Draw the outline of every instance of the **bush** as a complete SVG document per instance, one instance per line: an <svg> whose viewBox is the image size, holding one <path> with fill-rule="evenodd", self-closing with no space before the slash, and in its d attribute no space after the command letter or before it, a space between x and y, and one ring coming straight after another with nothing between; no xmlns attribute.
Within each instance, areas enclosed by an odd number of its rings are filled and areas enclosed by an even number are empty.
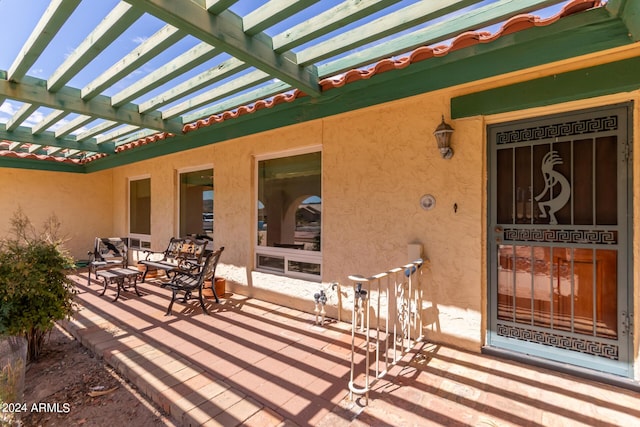
<svg viewBox="0 0 640 427"><path fill-rule="evenodd" d="M24 335L28 342L28 361L37 359L41 351L45 336L54 326L56 321L70 317L74 310L73 298L75 293L74 283L66 276L73 267L73 260L63 248L61 239L57 236L60 224L54 216L50 217L45 224L42 233L37 233L26 215L19 209L11 218L12 237L0 241L0 335Z"/></svg>

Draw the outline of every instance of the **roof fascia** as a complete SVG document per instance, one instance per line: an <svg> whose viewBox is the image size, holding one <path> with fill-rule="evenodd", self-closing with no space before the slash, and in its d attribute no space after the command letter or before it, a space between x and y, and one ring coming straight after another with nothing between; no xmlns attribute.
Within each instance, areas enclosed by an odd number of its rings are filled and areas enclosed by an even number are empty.
<svg viewBox="0 0 640 427"><path fill-rule="evenodd" d="M0 168L9 168L48 171L61 172L84 173L85 169L83 165L64 162L31 159L17 158L13 158L0 156Z"/></svg>
<svg viewBox="0 0 640 427"><path fill-rule="evenodd" d="M224 11L217 15L212 14L191 0L124 0L135 7L157 17L205 42L210 44L255 67L313 96L317 96L321 94L318 80L317 71L314 66L301 67L288 56L274 52L272 48L270 37L262 32L252 36L244 33L242 25L242 19L229 11Z"/></svg>
<svg viewBox="0 0 640 427"><path fill-rule="evenodd" d="M635 70L640 69L640 57L629 59L545 77L533 80L475 93L452 98L451 103L451 117L454 119L479 115L486 115L537 107L552 104L634 90L640 88L640 78Z"/></svg>

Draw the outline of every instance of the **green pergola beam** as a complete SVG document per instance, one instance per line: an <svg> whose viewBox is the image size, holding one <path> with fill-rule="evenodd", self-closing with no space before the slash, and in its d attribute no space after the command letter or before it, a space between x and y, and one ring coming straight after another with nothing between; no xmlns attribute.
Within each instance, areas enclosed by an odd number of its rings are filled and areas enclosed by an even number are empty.
<svg viewBox="0 0 640 427"><path fill-rule="evenodd" d="M302 65L306 65L323 60L388 36L392 36L398 32L456 11L460 9L480 2L482 0L431 0L418 2L380 18L316 44L296 54L297 62Z"/></svg>
<svg viewBox="0 0 640 427"><path fill-rule="evenodd" d="M0 139L4 139L22 143L36 144L42 146L58 147L72 149L76 149L86 151L93 151L105 153L113 153L114 147L114 143L102 144L98 144L95 139L79 142L73 137L69 137L55 138L54 132L46 131L35 135L31 133L31 129L27 127L19 127L11 131L7 131L5 124L0 123Z"/></svg>
<svg viewBox="0 0 640 427"><path fill-rule="evenodd" d="M41 133L50 127L55 123L61 120L66 116L70 114L69 112L61 110L54 110L41 120L35 125L31 129L33 134L37 134Z"/></svg>
<svg viewBox="0 0 640 427"><path fill-rule="evenodd" d="M226 10L217 15L210 13L190 0L125 0L136 7L169 23L203 41L210 44L251 65L267 73L300 89L312 96L320 96L320 90L315 67L302 67L295 63L290 57L274 52L271 46L270 39L266 34L262 33L252 36L245 34L242 27L242 21L240 17Z"/></svg>
<svg viewBox="0 0 640 427"><path fill-rule="evenodd" d="M79 4L81 0L52 0L33 31L23 46L20 52L8 71L8 80L19 80L26 75L27 72L40 56L44 50ZM4 19L11 19L9 16Z"/></svg>
<svg viewBox="0 0 640 427"><path fill-rule="evenodd" d="M140 130L140 131L129 133L118 138L114 138L114 140L116 147L140 139L145 138L149 136L157 134L157 132L149 130Z"/></svg>
<svg viewBox="0 0 640 427"><path fill-rule="evenodd" d="M112 132L100 136L96 136L96 140L100 146L108 141L112 141L135 132L139 130L140 128L136 126L130 125L124 125L126 126L121 126Z"/></svg>
<svg viewBox="0 0 640 427"><path fill-rule="evenodd" d="M210 13L217 14L228 8L237 2L239 0L196 0L199 2L205 2L202 6L210 12Z"/></svg>
<svg viewBox="0 0 640 427"><path fill-rule="evenodd" d="M212 89L204 93L190 98L186 101L163 111L163 118L167 120L177 117L188 111L192 111L200 107L211 103L215 101L250 88L256 85L272 79L270 75L260 70L255 70L244 75Z"/></svg>
<svg viewBox="0 0 640 427"><path fill-rule="evenodd" d="M296 25L273 37L272 42L274 51L281 53L321 36L383 9L400 1L401 0L347 0L322 13Z"/></svg>
<svg viewBox="0 0 640 427"><path fill-rule="evenodd" d="M317 2L319 0L271 0L262 6L256 9L242 18L243 28L245 34L254 35L266 29Z"/></svg>
<svg viewBox="0 0 640 427"><path fill-rule="evenodd" d="M450 18L429 26L395 38L372 47L366 48L330 62L318 66L318 72L321 77L331 76L352 69L371 64L378 60L410 51L420 46L424 46L443 41L462 33L482 26L486 26L501 22L510 16L525 13L561 2L563 0L520 0L516 2L512 0L501 0L490 4Z"/></svg>
<svg viewBox="0 0 640 427"><path fill-rule="evenodd" d="M78 141L83 141L117 127L121 125L117 122L111 121L105 121L99 124L76 136Z"/></svg>
<svg viewBox="0 0 640 427"><path fill-rule="evenodd" d="M622 13L621 17L623 21L629 30L629 34L633 41L640 41L640 1L634 0L626 0Z"/></svg>
<svg viewBox="0 0 640 427"><path fill-rule="evenodd" d="M222 80L248 67L248 65L235 58L231 58L196 76L184 82L173 87L169 90L147 101L143 102L139 105L139 111L143 113L150 110L154 110L171 103L175 101L214 83Z"/></svg>
<svg viewBox="0 0 640 427"><path fill-rule="evenodd" d="M81 115L70 121L64 125L55 130L55 137L58 138L68 135L80 128L91 121L95 120L95 118L91 116Z"/></svg>
<svg viewBox="0 0 640 427"><path fill-rule="evenodd" d="M155 129L159 131L180 132L183 124L178 120L170 121L163 120L160 113L156 111L140 114L136 105L127 104L117 108L112 107L110 98L102 95L95 97L87 102L81 99L79 89L64 87L56 92L47 91L45 80L38 79L31 77L26 77L18 83L0 79L0 95L26 103L37 104L58 110L75 113L137 126L143 128Z"/></svg>
<svg viewBox="0 0 640 427"><path fill-rule="evenodd" d="M44 151L44 147L40 145L32 144L28 149L27 151L32 154L37 152L40 151Z"/></svg>
<svg viewBox="0 0 640 427"><path fill-rule="evenodd" d="M87 100L101 93L118 81L125 77L130 73L186 36L177 29L170 25L166 25L106 71L82 89L81 94L82 99Z"/></svg>
<svg viewBox="0 0 640 427"><path fill-rule="evenodd" d="M47 85L48 90L54 92L59 90L81 70L103 51L107 47L137 20L143 13L141 10L134 8L127 4L120 2L108 15L83 41L54 72L48 80Z"/></svg>
<svg viewBox="0 0 640 427"><path fill-rule="evenodd" d="M111 97L113 107L119 107L160 86L178 76L216 56L221 53L206 43L200 43L153 72Z"/></svg>
<svg viewBox="0 0 640 427"><path fill-rule="evenodd" d="M289 84L282 82L274 82L245 93L235 97L210 106L202 110L182 116L184 123L190 123L202 118L209 117L209 116L231 110L235 108L249 104L258 100L263 100L277 94L282 93L292 88Z"/></svg>
<svg viewBox="0 0 640 427"><path fill-rule="evenodd" d="M6 124L6 131L13 131L21 124L34 112L40 107L32 104L25 103L9 120Z"/></svg>

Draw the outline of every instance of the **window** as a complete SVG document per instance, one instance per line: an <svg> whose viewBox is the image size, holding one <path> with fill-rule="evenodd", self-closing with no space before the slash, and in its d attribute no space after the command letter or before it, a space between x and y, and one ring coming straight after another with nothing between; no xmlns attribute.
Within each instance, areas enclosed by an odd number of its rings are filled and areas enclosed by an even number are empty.
<svg viewBox="0 0 640 427"><path fill-rule="evenodd" d="M131 179L129 182L129 233L133 235L149 236L151 233L150 220L151 204L151 199L150 178L144 178L142 179Z"/></svg>
<svg viewBox="0 0 640 427"><path fill-rule="evenodd" d="M291 156L259 160L257 166L258 183L256 260L258 269L266 271L319 280L321 273L321 226L322 210L321 187L321 152L310 152Z"/></svg>
<svg viewBox="0 0 640 427"><path fill-rule="evenodd" d="M182 237L190 235L213 240L213 229L214 219L213 212L214 196L213 169L210 168L180 173L179 176L180 217L179 222L179 235Z"/></svg>

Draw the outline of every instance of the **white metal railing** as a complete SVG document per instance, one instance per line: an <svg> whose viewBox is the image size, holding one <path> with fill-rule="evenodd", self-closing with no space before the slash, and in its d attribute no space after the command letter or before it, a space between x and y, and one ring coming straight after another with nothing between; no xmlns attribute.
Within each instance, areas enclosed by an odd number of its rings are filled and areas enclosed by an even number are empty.
<svg viewBox="0 0 640 427"><path fill-rule="evenodd" d="M369 392L377 380L383 378L391 367L405 355L415 343L423 339L422 299L421 276L424 261L420 259L403 266L367 278L359 275L348 276L353 285L354 295L354 309L352 319L351 366L349 386L351 400L354 394L365 396L365 404L368 404ZM355 380L357 376L355 359L357 350L355 342L357 332L364 335L365 367L364 374L364 384L357 385ZM374 377L371 381L371 345L374 340L375 354ZM375 331L371 329L371 310L375 310ZM381 300L386 297L386 313L380 313L385 308ZM389 342L390 338L392 343L390 348ZM384 369L380 368L384 363Z"/></svg>

